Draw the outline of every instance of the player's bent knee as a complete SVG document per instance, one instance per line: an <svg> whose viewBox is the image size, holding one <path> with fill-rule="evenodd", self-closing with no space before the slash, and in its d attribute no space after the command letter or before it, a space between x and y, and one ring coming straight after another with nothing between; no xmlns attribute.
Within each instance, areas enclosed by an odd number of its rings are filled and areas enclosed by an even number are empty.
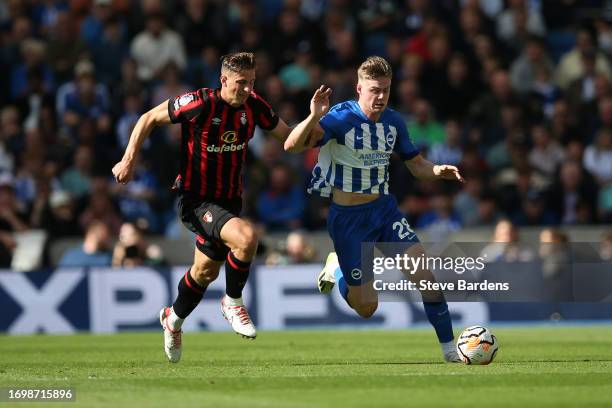
<svg viewBox="0 0 612 408"><path fill-rule="evenodd" d="M376 311L378 306L377 302L371 302L363 304L362 304L355 307L356 312L362 317L365 318L370 318Z"/></svg>
<svg viewBox="0 0 612 408"><path fill-rule="evenodd" d="M192 274L197 282L202 285L207 285L211 283L218 278L219 272L219 268L203 267L199 267L195 265L192 268Z"/></svg>
<svg viewBox="0 0 612 408"><path fill-rule="evenodd" d="M240 239L238 244L239 248L245 251L253 252L256 250L258 243L258 239L257 234L254 228L249 225L249 226L241 229Z"/></svg>

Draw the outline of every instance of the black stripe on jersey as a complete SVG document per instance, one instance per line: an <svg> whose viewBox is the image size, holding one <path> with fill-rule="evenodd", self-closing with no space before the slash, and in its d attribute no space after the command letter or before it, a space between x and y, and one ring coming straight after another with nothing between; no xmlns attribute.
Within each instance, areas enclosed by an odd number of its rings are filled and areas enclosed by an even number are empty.
<svg viewBox="0 0 612 408"><path fill-rule="evenodd" d="M221 136L225 130L226 125L225 120L227 113L227 106L219 96L215 92L213 95L216 113L214 117L220 119L217 125L211 126L208 135L208 145L211 146L221 147L222 145ZM205 176L207 187L206 197L213 198L216 196L216 192L218 168L218 164L222 157L222 153L208 152L207 155L207 170Z"/></svg>
<svg viewBox="0 0 612 408"><path fill-rule="evenodd" d="M253 109L251 105L247 103L245 106L246 110L247 124L246 129L245 140L247 143L252 136L253 138L256 123L254 114ZM237 175L238 182L237 187L235 191L235 196L239 197L242 193L243 189L243 185L242 168L246 164L247 148L245 148L241 153L238 163L240 170Z"/></svg>
<svg viewBox="0 0 612 408"><path fill-rule="evenodd" d="M194 142L193 157L191 170L192 184L190 191L198 195L202 195L202 174L201 167L205 165L206 157L205 144L207 137L204 132L208 132L210 125L211 115L214 115L214 106L211 106L210 99L210 95L208 90L204 90L202 92L206 108L205 112L200 116L194 125L194 133L196 134L196 138Z"/></svg>
<svg viewBox="0 0 612 408"><path fill-rule="evenodd" d="M236 151L230 151L225 158L222 167L223 182L221 188L221 197L231 197L234 186L236 169L237 155L242 152ZM228 131L231 125L231 131L236 132L236 140L235 145L238 145L242 142L243 138L240 131L240 114L241 110L232 109L227 120L228 124Z"/></svg>

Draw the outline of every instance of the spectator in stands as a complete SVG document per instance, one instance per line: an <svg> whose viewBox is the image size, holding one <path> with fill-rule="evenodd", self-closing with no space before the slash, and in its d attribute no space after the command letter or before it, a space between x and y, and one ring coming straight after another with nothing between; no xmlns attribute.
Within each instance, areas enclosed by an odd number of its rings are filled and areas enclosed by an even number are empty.
<svg viewBox="0 0 612 408"><path fill-rule="evenodd" d="M469 107L481 90L480 86L475 79L469 68L467 60L463 54L454 54L448 61L446 76L442 82L443 86L442 90L433 103L436 108L436 112L441 119L453 119L463 121L468 112Z"/></svg>
<svg viewBox="0 0 612 408"><path fill-rule="evenodd" d="M531 127L531 139L533 146L529 154L529 164L535 169L551 179L565 158L565 152L562 146L555 140L551 136L549 129L544 124L537 124Z"/></svg>
<svg viewBox="0 0 612 408"><path fill-rule="evenodd" d="M596 57L597 55L594 49L588 49L580 53L580 56L583 68L582 74L571 82L568 87L566 95L568 101L573 111L580 113L581 108L585 105L587 105L595 99L595 78L597 77L596 66Z"/></svg>
<svg viewBox="0 0 612 408"><path fill-rule="evenodd" d="M497 70L491 75L490 86L490 91L482 96L471 106L470 111L471 121L477 124L482 128L483 134L483 143L488 146L503 139L498 131L499 125L502 121L502 108L505 106L516 106L520 111L520 101L513 91L508 73L502 70Z"/></svg>
<svg viewBox="0 0 612 408"><path fill-rule="evenodd" d="M177 31L184 40L186 52L189 58L197 58L204 48L216 44L220 44L223 40L223 19L219 9L219 5L212 1L206 0L186 0L184 10L177 20ZM198 35L193 35L193 33L198 33Z"/></svg>
<svg viewBox="0 0 612 408"><path fill-rule="evenodd" d="M117 17L112 17L104 22L101 37L91 46L92 58L96 68L97 79L104 84L112 84L118 82L121 76L121 66L119 62L124 60L129 54L129 48L125 40L125 28Z"/></svg>
<svg viewBox="0 0 612 408"><path fill-rule="evenodd" d="M462 158L461 137L461 128L458 122L450 119L446 124L445 129L445 135L446 137L443 143L438 143L431 147L428 157L434 164L450 164L456 166L460 164Z"/></svg>
<svg viewBox="0 0 612 408"><path fill-rule="evenodd" d="M412 141L416 145L422 148L427 148L429 149L438 144L444 143L445 139L444 127L433 117L430 104L424 99L420 99L415 105L414 119L406 124Z"/></svg>
<svg viewBox="0 0 612 408"><path fill-rule="evenodd" d="M293 231L287 235L287 238L280 249L269 254L266 258L265 265L293 265L314 262L316 253L313 247L308 244L306 235L301 231Z"/></svg>
<svg viewBox="0 0 612 408"><path fill-rule="evenodd" d="M14 189L14 181L11 173L2 173L0 176L0 268L10 268L13 254L16 247L16 242L13 233L25 231L28 229L27 220L27 215L20 207L16 199Z"/></svg>
<svg viewBox="0 0 612 408"><path fill-rule="evenodd" d="M95 127L98 133L109 133L111 129L110 104L107 92L102 85L95 82L95 75L93 63L87 60L82 60L75 67L75 77L74 82L69 82L59 89L57 94L58 101L56 107L60 116L61 123L74 133L84 120L91 120L95 121Z"/></svg>
<svg viewBox="0 0 612 408"><path fill-rule="evenodd" d="M20 154L24 147L24 138L17 108L13 106L5 106L0 111L0 173L12 173L14 169L15 160Z"/></svg>
<svg viewBox="0 0 612 408"><path fill-rule="evenodd" d="M536 76L539 69L545 69L552 72L553 68L552 62L546 54L545 44L541 38L530 36L520 56L512 64L510 71L511 82L514 90L520 93L524 94L532 90L536 81Z"/></svg>
<svg viewBox="0 0 612 408"><path fill-rule="evenodd" d="M33 205L31 219L31 224L33 228L43 229L48 232L50 240L66 237L73 237L81 235L83 232L77 221L75 205L73 198L66 191L58 190L52 191L48 188L41 188L37 189L37 195Z"/></svg>
<svg viewBox="0 0 612 408"><path fill-rule="evenodd" d="M83 244L67 250L62 256L57 267L96 267L111 266L112 257L109 251L110 232L108 226L104 223L100 221L94 221L87 229L84 239Z"/></svg>
<svg viewBox="0 0 612 408"><path fill-rule="evenodd" d="M594 143L586 147L584 154L583 164L585 169L589 171L600 185L604 185L612 183L612 128L602 128L599 132Z"/></svg>
<svg viewBox="0 0 612 408"><path fill-rule="evenodd" d="M526 0L509 0L509 7L500 14L497 18L497 33L499 38L509 46L518 49L522 47L527 37L530 35L545 36L546 30L544 20L540 12L536 7L528 5Z"/></svg>
<svg viewBox="0 0 612 408"><path fill-rule="evenodd" d="M432 242L443 242L448 240L450 233L458 231L461 227L461 221L458 216L453 210L451 196L442 192L438 192L431 198L431 209L420 216L415 227L419 228L423 228Z"/></svg>
<svg viewBox="0 0 612 408"><path fill-rule="evenodd" d="M612 232L606 232L602 237L600 242L599 253L601 260L606 261L612 261Z"/></svg>
<svg viewBox="0 0 612 408"><path fill-rule="evenodd" d="M563 56L557 68L555 78L556 82L561 88L566 89L571 85L572 81L576 80L584 75L583 55L590 53L595 53L595 72L605 75L610 80L612 71L605 55L596 49L596 44L590 29L583 27L576 33L576 46L569 52Z"/></svg>
<svg viewBox="0 0 612 408"><path fill-rule="evenodd" d="M109 181L103 177L94 177L92 181L91 193L88 197L88 201L84 209L79 218L79 224L84 231L94 222L100 220L109 228L112 234L117 234L119 230L122 220L112 200L109 189Z"/></svg>
<svg viewBox="0 0 612 408"><path fill-rule="evenodd" d="M563 144L568 144L572 141L581 139L582 132L578 131L576 116L571 110L566 100L560 99L555 102L554 104L550 128L553 139L558 141Z"/></svg>
<svg viewBox="0 0 612 408"><path fill-rule="evenodd" d="M496 225L492 241L492 243L486 246L481 253L481 256L485 257L485 262L528 262L535 259L535 254L532 250L520 242L518 230L512 222L507 219L502 219Z"/></svg>
<svg viewBox="0 0 612 408"><path fill-rule="evenodd" d="M465 187L458 193L453 202L453 209L458 215L464 226L472 226L478 223L478 208L480 197L484 190L484 183L482 178L476 175L472 177L466 177Z"/></svg>
<svg viewBox="0 0 612 408"><path fill-rule="evenodd" d="M20 232L25 231L29 228L28 223L28 215L27 213L17 198L15 190L15 182L13 176L8 173L0 174L0 231Z"/></svg>
<svg viewBox="0 0 612 408"><path fill-rule="evenodd" d="M123 111L117 122L116 127L117 146L121 149L126 149L130 135L140 116L143 112L143 103L141 94L137 93L130 93L125 96L123 103ZM143 151L149 151L151 144L151 139L146 139L143 144Z"/></svg>
<svg viewBox="0 0 612 408"><path fill-rule="evenodd" d="M36 67L28 70L27 75L27 84L26 88L20 97L15 98L15 102L20 112L20 115L23 120L23 125L26 130L37 129L42 127L40 123L43 113L43 109L47 109L54 110L54 98L51 92L47 89L45 89L44 74L40 67Z"/></svg>
<svg viewBox="0 0 612 408"><path fill-rule="evenodd" d="M134 167L133 177L129 184L112 183L111 187L111 191L119 206L120 211L124 220L135 223L139 228L154 232L160 232L161 228L158 224L158 219L153 208L157 197L160 186L156 176L150 168L148 162L145 162L141 155L137 157Z"/></svg>
<svg viewBox="0 0 612 408"><path fill-rule="evenodd" d="M28 91L28 81L29 73L37 71L41 74L42 80L42 87L44 91L49 92L53 90L55 85L53 71L46 61L46 45L43 41L31 38L28 38L21 43L20 48L22 58L20 59L21 63L14 64L11 76L11 93L14 98L23 97Z"/></svg>
<svg viewBox="0 0 612 408"><path fill-rule="evenodd" d="M572 161L565 161L561 166L557 182L552 188L548 205L555 213L560 222L565 225L589 222L593 221L595 214L595 208L597 193L597 188L588 174L584 172L580 162Z"/></svg>
<svg viewBox="0 0 612 408"><path fill-rule="evenodd" d="M152 95L152 105L156 106L165 101L175 96L183 94L189 91L190 89L186 84L182 83L180 76L180 71L178 65L173 61L169 61L161 70L161 79L162 81L159 85L155 86Z"/></svg>
<svg viewBox="0 0 612 408"><path fill-rule="evenodd" d="M125 223L120 227L119 238L113 250L112 262L112 266L117 267L131 267L145 265L159 265L163 264L163 256L161 248L157 245L148 244L145 240L140 229L131 223Z"/></svg>
<svg viewBox="0 0 612 408"><path fill-rule="evenodd" d="M160 77L160 75L167 64L173 62L182 70L186 68L187 60L182 38L177 33L166 26L165 17L161 12L155 12L146 16L146 29L140 33L132 40L130 48L132 57L138 62L138 77L143 81L147 82Z"/></svg>
<svg viewBox="0 0 612 408"><path fill-rule="evenodd" d="M497 224L504 217L497 203L496 196L492 193L484 190L479 197L478 203L476 220L473 225L476 226L492 226Z"/></svg>
<svg viewBox="0 0 612 408"><path fill-rule="evenodd" d="M293 175L290 168L284 164L277 164L272 167L270 172L268 188L263 191L259 196L257 200L257 215L259 220L263 222L272 230L292 230L301 227L305 205L303 187L292 182Z"/></svg>
<svg viewBox="0 0 612 408"><path fill-rule="evenodd" d="M81 56L87 51L85 43L79 38L75 38L75 29L74 19L71 19L69 11L59 11L49 34L50 39L47 50L47 57L51 66L54 71L57 83L62 84L71 80L74 67ZM114 65L118 62L113 61Z"/></svg>
<svg viewBox="0 0 612 408"><path fill-rule="evenodd" d="M566 233L554 228L545 228L540 234L539 258L540 258L546 292L542 294L548 298L541 300L562 301L566 301L571 299L573 286L572 276L571 251L569 245L569 239Z"/></svg>
<svg viewBox="0 0 612 408"><path fill-rule="evenodd" d="M92 172L95 160L92 149L88 146L79 146L76 151L73 159L74 165L64 171L61 176L61 184L63 189L77 199L85 198L91 191Z"/></svg>
<svg viewBox="0 0 612 408"><path fill-rule="evenodd" d="M522 200L519 208L514 213L513 220L515 225L519 226L556 225L556 219L553 213L546 208L546 200L543 193L535 189L531 189Z"/></svg>

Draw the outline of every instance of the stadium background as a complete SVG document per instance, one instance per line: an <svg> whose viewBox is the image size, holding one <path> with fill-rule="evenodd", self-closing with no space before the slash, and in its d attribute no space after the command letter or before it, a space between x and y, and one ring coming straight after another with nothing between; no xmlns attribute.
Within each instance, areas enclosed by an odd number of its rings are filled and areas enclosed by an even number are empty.
<svg viewBox="0 0 612 408"><path fill-rule="evenodd" d="M178 221L170 187L177 171L179 126L156 130L144 145L134 181L125 186L115 184L109 170L120 158L139 115L168 98L199 87L219 85L219 57L228 51L256 51L259 71L255 90L264 96L289 125L304 118L313 89L323 83L333 88L333 103L354 97L355 69L365 56L376 54L386 57L395 69L390 105L405 116L411 136L429 160L459 165L467 184L417 182L398 159L392 162L391 190L422 238L427 241L500 241L520 245L536 259L538 242L591 241L604 261L612 259L612 236L607 225L612 218L612 4L606 1L498 0L431 1L267 0L181 0L8 0L0 3L0 266L5 270L33 271L24 276L0 272L0 294L6 313L0 321L0 331L43 332L40 316L16 331L31 293L30 306L42 310L62 309L69 327L52 316L49 331L95 330L101 331L154 326L154 319L138 320L148 305L171 301L175 289L173 272L192 262L193 239ZM246 170L245 215L257 223L263 240L250 291L257 292L259 279L288 279L286 290L305 291L331 246L324 230L328 202L305 194L305 186L316 159L316 150L298 156L285 153L279 143L258 132L250 146ZM113 290L141 293L133 321L94 327L96 302L115 299ZM305 309L316 312L311 324L355 322L334 312L342 303L334 301L333 306L312 303ZM73 283L60 297L43 299L44 288L53 288L54 284ZM280 328L305 321L299 315L264 324L263 328ZM514 319L548 319L550 315L515 311ZM254 305L256 320L269 319L261 310L273 310L269 303ZM611 318L592 309L574 318ZM482 323L491 316L488 308L485 316L473 311L463 313ZM387 322L383 316L381 324L404 328L410 321ZM88 267L124 267L120 270L90 272ZM288 278L279 271L298 263ZM139 277L150 278L147 286L137 286ZM117 303L134 301L127 292ZM198 327L217 328L216 323L207 322Z"/></svg>

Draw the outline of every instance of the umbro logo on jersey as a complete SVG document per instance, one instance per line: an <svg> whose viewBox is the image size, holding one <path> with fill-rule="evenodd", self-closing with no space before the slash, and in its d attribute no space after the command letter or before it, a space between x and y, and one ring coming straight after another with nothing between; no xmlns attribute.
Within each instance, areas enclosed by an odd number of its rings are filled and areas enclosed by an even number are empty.
<svg viewBox="0 0 612 408"><path fill-rule="evenodd" d="M242 125L246 125L247 121L246 112L242 112L241 114L240 121Z"/></svg>
<svg viewBox="0 0 612 408"><path fill-rule="evenodd" d="M219 125L221 123L221 119L216 117L212 119L212 124L215 125Z"/></svg>

